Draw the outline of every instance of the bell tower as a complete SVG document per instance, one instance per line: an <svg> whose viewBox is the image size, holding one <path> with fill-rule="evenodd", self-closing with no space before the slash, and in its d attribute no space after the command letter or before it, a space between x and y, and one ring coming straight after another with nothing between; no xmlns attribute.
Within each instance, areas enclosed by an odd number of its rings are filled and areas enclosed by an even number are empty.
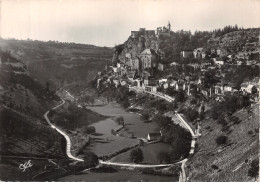
<svg viewBox="0 0 260 182"><path fill-rule="evenodd" d="M171 30L171 25L169 20L168 22L168 27L169 33Z"/></svg>

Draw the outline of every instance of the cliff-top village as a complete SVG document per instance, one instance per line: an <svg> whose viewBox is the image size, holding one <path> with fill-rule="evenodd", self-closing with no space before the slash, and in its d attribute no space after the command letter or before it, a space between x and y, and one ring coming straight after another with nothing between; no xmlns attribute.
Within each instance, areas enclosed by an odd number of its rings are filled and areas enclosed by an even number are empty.
<svg viewBox="0 0 260 182"><path fill-rule="evenodd" d="M136 88L140 91L147 91L167 95L165 91L168 89L172 89L176 91L180 90L184 91L188 96L194 91L199 92L205 96L205 98L216 96L215 98L220 101L222 96L226 93L233 93L231 94L241 93L245 95L253 95L258 96L259 90L258 80L245 81L239 85L224 80L225 74L222 69L227 65L236 66L245 65L254 67L254 65L260 65L256 60L249 59L250 54L256 54L260 52L259 43L255 42L253 43L247 42L244 47L235 54L219 47L209 49L209 48L200 47L193 49L182 50L179 52L180 60L184 62L190 59L194 61L184 65L174 61L174 60L166 63L161 61L163 56L163 55L157 44L151 48L151 46L145 46L140 52L129 49L124 49L127 51L122 51L116 59L114 59L113 65L106 69L111 69L107 78L107 82L109 83L113 82L117 88L118 85L123 85ZM139 41L137 47L142 40L149 40L158 41L162 35L166 40L172 34L170 21L166 27L158 27L157 31L153 30L147 30L141 27L139 31L131 31L131 34L128 40L125 44L129 42ZM167 74L163 74L165 70L171 68L173 69L177 67L192 69L194 74L185 75L185 74L173 77L173 73ZM211 71L214 70L216 82L208 87L205 87L203 83L207 76L207 72ZM231 43L235 40L224 40L218 45ZM156 70L162 73L163 77L159 77L151 70ZM98 78L98 86L100 80Z"/></svg>

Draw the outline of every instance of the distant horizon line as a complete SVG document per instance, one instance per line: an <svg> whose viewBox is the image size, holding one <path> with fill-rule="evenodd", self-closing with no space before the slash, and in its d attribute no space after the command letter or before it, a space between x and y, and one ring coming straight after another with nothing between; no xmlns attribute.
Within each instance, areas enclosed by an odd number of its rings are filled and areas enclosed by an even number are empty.
<svg viewBox="0 0 260 182"><path fill-rule="evenodd" d="M118 45L122 44L123 43L116 44L115 42L114 46L104 46L106 45L101 46L92 44L77 42L71 42L55 40L42 40L38 39L24 38L26 39L18 38L11 38L9 37L5 38L0 36L0 39L9 40L26 41L30 41L47 42L45 43L50 42L61 43L68 44L72 44L85 45L99 47L109 48L113 48ZM242 30L252 29L256 29L260 28L260 27L256 27L244 28L242 25L241 27L236 24L235 25L225 25L224 27L215 29L211 30L195 30L192 34L192 31L190 30L186 30L182 29L174 31L172 29L171 32L178 32L180 31L191 32L191 33L193 36L196 31L201 32L213 32L214 30L223 29L225 27L230 26L235 26L237 25L238 28L242 28ZM141 28L146 28L144 27L139 27L138 31ZM130 32L132 31L131 29ZM130 35L129 36L130 38Z"/></svg>

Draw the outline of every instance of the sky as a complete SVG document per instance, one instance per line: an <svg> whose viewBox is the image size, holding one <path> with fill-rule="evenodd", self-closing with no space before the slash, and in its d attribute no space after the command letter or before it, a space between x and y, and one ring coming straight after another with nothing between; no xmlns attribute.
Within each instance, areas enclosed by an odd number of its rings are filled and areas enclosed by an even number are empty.
<svg viewBox="0 0 260 182"><path fill-rule="evenodd" d="M227 25L237 25L246 28L253 28L260 27L260 0L0 0L0 36L3 38L8 38L42 40L46 41L51 40L56 40L62 42L72 42L89 44L112 47L127 40L132 30L137 30L141 27L148 29L155 29L160 26L166 26L169 20L171 23L173 32L181 29L193 31L198 30L212 30L218 28L222 28Z"/></svg>

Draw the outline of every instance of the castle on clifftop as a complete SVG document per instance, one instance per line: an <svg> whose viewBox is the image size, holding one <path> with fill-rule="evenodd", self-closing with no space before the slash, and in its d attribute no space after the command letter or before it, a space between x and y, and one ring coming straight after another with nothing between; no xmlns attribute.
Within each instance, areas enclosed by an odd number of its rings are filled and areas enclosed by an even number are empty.
<svg viewBox="0 0 260 182"><path fill-rule="evenodd" d="M136 38L142 35L146 37L153 37L163 35L170 36L171 29L171 25L169 21L167 27L163 26L164 27L157 27L156 32L155 34L155 30L147 30L144 28L140 28L139 31L131 31L131 36L132 38Z"/></svg>

